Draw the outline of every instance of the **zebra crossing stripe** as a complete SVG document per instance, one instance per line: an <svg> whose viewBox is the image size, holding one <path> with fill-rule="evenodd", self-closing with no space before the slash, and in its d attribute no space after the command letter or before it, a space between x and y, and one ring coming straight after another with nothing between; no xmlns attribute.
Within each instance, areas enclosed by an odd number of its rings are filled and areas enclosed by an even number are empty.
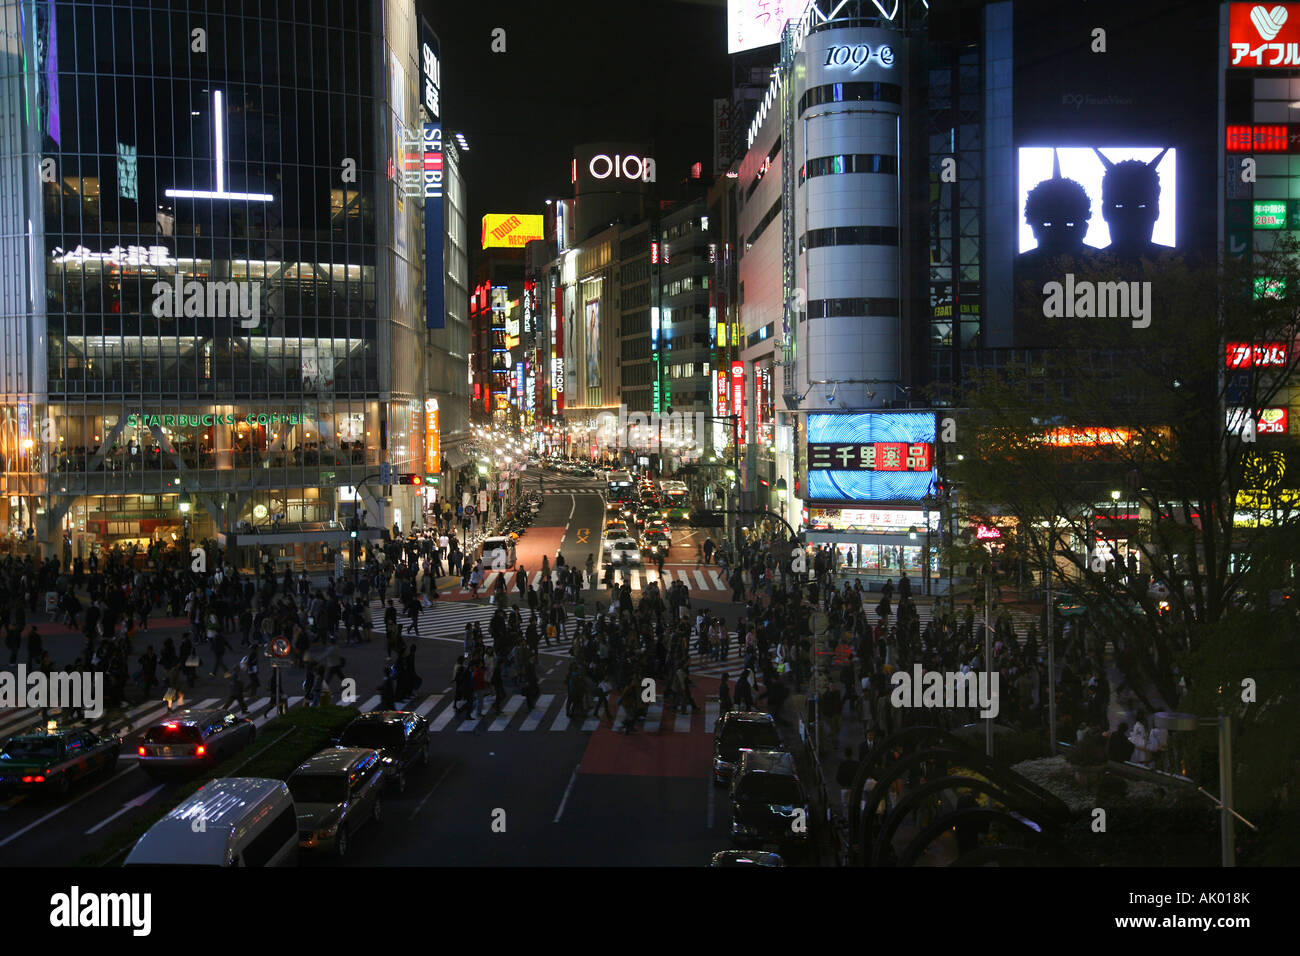
<svg viewBox="0 0 1300 956"><path fill-rule="evenodd" d="M423 702L416 710L416 714L421 717L427 717L442 699L444 695L434 695Z"/></svg>
<svg viewBox="0 0 1300 956"><path fill-rule="evenodd" d="M507 702L500 717L497 718L488 728L488 732L501 732L508 726L514 715L523 704L523 697L519 695L513 695Z"/></svg>
<svg viewBox="0 0 1300 956"><path fill-rule="evenodd" d="M254 714L269 706L271 698L269 696L256 699L249 707L247 713Z"/></svg>
<svg viewBox="0 0 1300 956"><path fill-rule="evenodd" d="M364 704L360 705L359 710L362 713L366 713L371 711L381 703L381 698L378 694L366 700Z"/></svg>
<svg viewBox="0 0 1300 956"><path fill-rule="evenodd" d="M691 713L685 713L678 711L675 721L674 730L678 733L687 733L691 732L692 717Z"/></svg>
<svg viewBox="0 0 1300 956"><path fill-rule="evenodd" d="M571 721L565 710L562 707L550 728L551 731L562 731L567 730L570 725Z"/></svg>
<svg viewBox="0 0 1300 956"><path fill-rule="evenodd" d="M720 574L716 571L711 570L708 572L713 584L714 588L718 590L729 590L730 586L722 579Z"/></svg>
<svg viewBox="0 0 1300 956"><path fill-rule="evenodd" d="M476 729L479 723L482 718L470 716L465 719L457 729L460 732L471 732Z"/></svg>
<svg viewBox="0 0 1300 956"><path fill-rule="evenodd" d="M646 720L644 726L645 733L656 733L659 731L663 710L662 702L658 700L648 706Z"/></svg>
<svg viewBox="0 0 1300 956"><path fill-rule="evenodd" d="M704 728L705 732L712 733L719 718L720 704L716 699L706 700L705 715L705 724Z"/></svg>
<svg viewBox="0 0 1300 956"><path fill-rule="evenodd" d="M430 732L441 732L455 716L455 707L453 703L447 706L430 725Z"/></svg>
<svg viewBox="0 0 1300 956"><path fill-rule="evenodd" d="M535 731L540 724L545 713L555 699L555 695L546 694L539 697L534 707L528 714L519 729L522 733Z"/></svg>
<svg viewBox="0 0 1300 956"><path fill-rule="evenodd" d="M698 587L702 590L708 590L709 586L703 574L704 573L697 569L694 572L695 577L698 582Z"/></svg>
<svg viewBox="0 0 1300 956"><path fill-rule="evenodd" d="M635 569L630 569L630 585L633 590L641 590L639 571Z"/></svg>
<svg viewBox="0 0 1300 956"><path fill-rule="evenodd" d="M592 733L599 729L600 721L598 717L589 717L584 722L581 729L584 732Z"/></svg>

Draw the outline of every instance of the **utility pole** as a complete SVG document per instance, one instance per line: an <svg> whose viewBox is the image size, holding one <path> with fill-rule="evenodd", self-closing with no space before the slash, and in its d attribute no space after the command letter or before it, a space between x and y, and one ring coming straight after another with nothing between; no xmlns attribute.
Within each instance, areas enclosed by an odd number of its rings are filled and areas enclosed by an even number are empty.
<svg viewBox="0 0 1300 956"><path fill-rule="evenodd" d="M992 677L990 611L992 596L992 575L993 561L990 547L990 557L986 566L985 585L984 620L984 666L986 678L986 687L992 688ZM993 757L993 726L992 717L988 715L985 719L986 729L986 756Z"/></svg>
<svg viewBox="0 0 1300 956"><path fill-rule="evenodd" d="M1054 554L1054 532L1055 522L1053 516L1048 535L1046 570L1046 616L1048 663L1049 738L1049 754L1054 756L1057 751L1056 706L1055 639L1053 613L1054 609L1053 588Z"/></svg>

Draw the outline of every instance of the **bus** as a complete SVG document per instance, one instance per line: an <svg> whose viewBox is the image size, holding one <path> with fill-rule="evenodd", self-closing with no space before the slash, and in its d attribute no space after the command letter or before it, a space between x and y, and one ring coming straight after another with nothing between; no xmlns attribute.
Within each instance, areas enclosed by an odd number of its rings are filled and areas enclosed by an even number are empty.
<svg viewBox="0 0 1300 956"><path fill-rule="evenodd" d="M661 490L663 494L665 509L664 513L666 518L671 521L681 521L688 520L690 512L689 493L688 489L684 482L678 481L666 480L661 483Z"/></svg>
<svg viewBox="0 0 1300 956"><path fill-rule="evenodd" d="M610 471L607 476L607 492L610 500L624 501L632 495L634 487L631 475L626 471Z"/></svg>

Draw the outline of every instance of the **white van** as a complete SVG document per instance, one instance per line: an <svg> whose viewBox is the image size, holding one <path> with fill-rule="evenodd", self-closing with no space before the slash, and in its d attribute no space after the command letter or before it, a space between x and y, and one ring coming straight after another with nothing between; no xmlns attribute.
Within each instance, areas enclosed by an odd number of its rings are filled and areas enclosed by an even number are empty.
<svg viewBox="0 0 1300 956"><path fill-rule="evenodd" d="M516 552L514 539L508 537L493 537L484 539L482 553L484 572L494 570L513 570L516 565Z"/></svg>
<svg viewBox="0 0 1300 956"><path fill-rule="evenodd" d="M148 830L136 844L123 865L200 865L238 867L295 866L298 860L299 834L296 810L287 785L278 779L232 777L212 779Z"/></svg>

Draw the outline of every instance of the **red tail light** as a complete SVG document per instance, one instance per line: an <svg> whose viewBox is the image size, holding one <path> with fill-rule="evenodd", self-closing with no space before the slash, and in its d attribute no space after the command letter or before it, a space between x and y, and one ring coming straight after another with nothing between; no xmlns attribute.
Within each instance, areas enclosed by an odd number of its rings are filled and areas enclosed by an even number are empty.
<svg viewBox="0 0 1300 956"><path fill-rule="evenodd" d="M23 783L43 783L46 779L44 775L29 775L21 778Z"/></svg>
<svg viewBox="0 0 1300 956"><path fill-rule="evenodd" d="M146 756L146 748L143 746L138 746L138 756Z"/></svg>
<svg viewBox="0 0 1300 956"><path fill-rule="evenodd" d="M195 751L195 755L201 757L206 754L206 747L203 745L198 745Z"/></svg>

